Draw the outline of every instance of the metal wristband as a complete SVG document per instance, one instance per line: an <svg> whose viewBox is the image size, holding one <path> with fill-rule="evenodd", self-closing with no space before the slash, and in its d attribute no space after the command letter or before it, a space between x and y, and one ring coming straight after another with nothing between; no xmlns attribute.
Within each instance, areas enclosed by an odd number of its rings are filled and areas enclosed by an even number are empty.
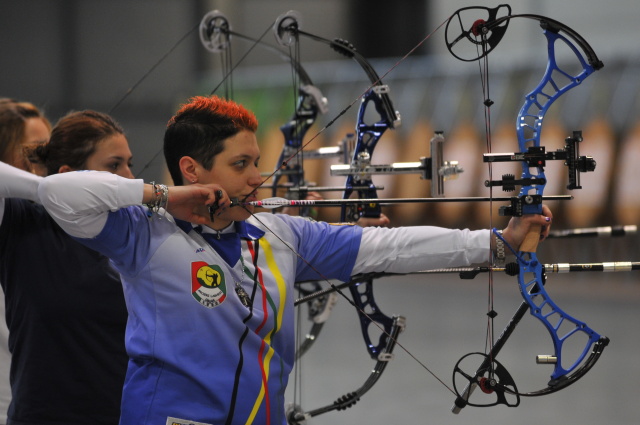
<svg viewBox="0 0 640 425"><path fill-rule="evenodd" d="M153 199L149 203L145 204L149 210L148 214L150 217L153 213L157 213L162 207L165 211L168 204L168 186L161 184L157 184L153 181L149 183L153 189Z"/></svg>
<svg viewBox="0 0 640 425"><path fill-rule="evenodd" d="M148 213L149 217L154 211L156 200L156 185L154 181L152 181L149 183L152 187L152 193L154 197L151 201L143 205L145 205L149 209Z"/></svg>
<svg viewBox="0 0 640 425"><path fill-rule="evenodd" d="M158 187L159 196L158 203L158 209L163 208L165 211L168 205L168 196L169 190L167 186L163 184L159 184Z"/></svg>

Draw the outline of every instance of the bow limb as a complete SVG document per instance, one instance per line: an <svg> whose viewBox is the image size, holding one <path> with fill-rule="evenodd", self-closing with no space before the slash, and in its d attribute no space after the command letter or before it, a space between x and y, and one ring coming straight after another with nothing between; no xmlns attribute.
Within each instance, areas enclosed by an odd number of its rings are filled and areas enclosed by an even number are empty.
<svg viewBox="0 0 640 425"><path fill-rule="evenodd" d="M465 373L460 365L467 356L456 365L454 372L454 383L458 397L453 409L456 414L464 405L485 406L500 404L517 407L520 396L538 396L552 393L571 385L587 373L597 361L609 340L588 327L586 323L567 314L551 299L544 286L546 279L543 266L535 255L541 229L534 225L516 254L518 265L518 282L523 301L499 338L492 343L490 350L475 373ZM510 207L501 207L500 214L506 216L520 216L524 214L542 214L542 198L547 181L544 171L547 160L563 158L569 170L569 189L580 189L579 172L593 171L596 165L592 158L578 156L578 146L582 138L578 131L568 140L564 150L547 153L540 140L544 117L552 104L562 95L579 84L603 65L585 40L571 29L557 21L536 15L519 15L496 17L501 6L495 9L479 8L493 19L476 19L466 24L460 19L461 13L454 14L462 28L469 28L464 34L447 43L448 48L459 59L462 55L451 50L465 40L477 43L475 56L465 56L469 60L476 60L484 57L495 48L510 18L523 17L538 20L547 40L548 62L545 73L536 88L526 96L517 118L516 130L519 150L508 159L522 162L522 172L520 181L503 175L502 182L489 181L487 186L511 186L515 184L522 186L519 195L513 198ZM520 392L506 370L495 359L527 310L542 323L552 339L554 354L547 356L538 356L537 363L554 364L554 369L547 387L536 391ZM573 52L580 69L573 73L558 64L555 53L557 44L563 44ZM496 393L497 399L470 403L469 398L475 387L481 387L485 394ZM505 155L487 154L484 162L494 162ZM571 344L581 347L576 355L564 349ZM462 391L458 391L456 378L467 385ZM515 401L507 400L506 393L515 396ZM489 311L490 321L495 317L495 312ZM497 42L494 37L495 30L499 33ZM464 8L465 13L473 8Z"/></svg>
<svg viewBox="0 0 640 425"><path fill-rule="evenodd" d="M555 351L554 358L555 365L548 388L534 393L542 394L554 392L569 385L582 376L591 368L608 342L607 337L602 337L583 322L576 319L566 313L555 304L544 288L544 278L542 267L535 254L540 232L536 228L535 243L528 238L525 246L520 248L520 257L528 257L528 260L521 260L518 280L521 292L530 308L530 312L542 322L547 329L553 341ZM557 98L578 85L597 69L586 61L584 57L571 41L559 33L560 29L567 31L567 27L557 22L537 17L540 21L548 46L548 64L546 72L537 87L526 96L525 102L519 113L517 126L518 142L521 152L533 149L540 149L540 137L544 118L549 108ZM556 61L555 52L556 43L563 43L571 49L582 68L578 73L572 73L561 68ZM579 335L586 336L587 340L583 351L574 359L563 359L563 348L566 341ZM540 181L546 181L544 173L544 161L534 166L528 162L523 162L522 178ZM543 196L545 184L529 184L522 186L519 197L525 202L532 196L539 197ZM578 176L580 171L590 171L577 169L572 157L568 163L571 175L569 189L580 188ZM522 214L541 213L542 202L529 205L523 204ZM587 49L590 62L599 67L603 66L591 48ZM581 42L582 48L587 47L586 42ZM587 361L583 364L590 352L592 353ZM575 31L569 32L576 38Z"/></svg>
<svg viewBox="0 0 640 425"><path fill-rule="evenodd" d="M380 99L381 105L385 110L385 115L389 117L391 121L391 128L400 125L401 120L399 114L395 110L388 94L388 88L371 65L348 41L338 38L331 40L306 32L301 29L295 12L291 11L278 18L274 27L278 41L284 44L298 38L301 35L316 41L327 45L340 54L353 59L358 63L366 74L372 84L358 99L362 97L370 90L377 86L376 90ZM338 115L331 123L340 116L341 116L354 104L352 103L343 110Z"/></svg>
<svg viewBox="0 0 640 425"><path fill-rule="evenodd" d="M356 129L357 138L352 158L352 162L367 160L371 158L377 142L386 129L399 123L398 113L393 109L391 101L388 95L388 88L384 85L371 65L348 42L341 40L331 41L305 32L300 29L299 18L295 12L290 11L278 18L274 27L276 38L281 44L286 45L298 41L300 34L328 45L343 55L354 58L361 66L373 84L374 88L369 90L364 97L360 107ZM383 314L375 302L372 285L367 283L364 292L352 290L353 299L358 308L363 334L367 347L372 358L378 358L387 341L387 335L383 334L379 343L375 346L371 341L368 330L372 320L382 324L387 333L391 333L395 319ZM359 196L367 198L377 198L377 191L369 176L359 178L349 175L346 180L343 198L350 198L355 186ZM380 216L380 206L376 204L368 204L356 212L347 213L347 209L343 207L341 215L341 221L355 221L362 216L375 218ZM376 110L381 116L381 120L371 125L365 124L364 119L367 107L371 101L375 104ZM371 314L363 315L363 311L371 311ZM297 150L302 150L305 146L301 146Z"/></svg>
<svg viewBox="0 0 640 425"><path fill-rule="evenodd" d="M404 330L405 324L405 319L401 316L394 316L394 322L389 333L389 342L379 354L379 358L365 383L357 389L340 397L331 404L315 409L307 411L303 411L299 406L292 405L288 407L287 414L288 423L292 425L301 424L308 419L335 410L342 411L356 404L363 395L371 389L381 376L389 362L393 357L392 353L400 333Z"/></svg>
<svg viewBox="0 0 640 425"><path fill-rule="evenodd" d="M405 321L401 316L389 317L382 312L375 301L371 279L348 288L352 295L352 303L356 308L360 321L363 337L370 356L376 361L376 365L364 384L354 391L342 396L332 403L316 409L305 411L295 404L290 407L287 413L288 423L297 424L311 417L335 410L343 410L352 406L376 383L392 358L398 335L404 329ZM349 43L342 41L329 41L300 30L298 19L295 13L289 12L278 18L274 27L278 41L285 44L298 40L299 35L306 35L318 41L324 42L341 53L353 58L362 66L374 86L364 96L358 116L358 122L356 126L356 141L351 164L357 161L361 163L370 159L377 142L384 131L399 122L388 95L388 91L370 65ZM342 198L349 198L355 189L360 197L377 198L376 187L369 176L360 178L349 175L346 180ZM367 205L363 208L347 212L347 208L343 207L341 213L341 221L356 221L361 217L380 218L381 208L377 203ZM365 111L370 102L374 104L382 119L370 127L364 123ZM370 333L372 323L382 332L377 343L373 343ZM302 150L305 146L299 146L298 151ZM348 107L339 114L345 113Z"/></svg>

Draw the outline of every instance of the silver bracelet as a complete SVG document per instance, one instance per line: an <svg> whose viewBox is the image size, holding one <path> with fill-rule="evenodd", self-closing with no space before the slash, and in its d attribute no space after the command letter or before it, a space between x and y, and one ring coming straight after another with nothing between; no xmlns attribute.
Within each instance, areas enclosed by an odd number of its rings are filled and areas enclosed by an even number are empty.
<svg viewBox="0 0 640 425"><path fill-rule="evenodd" d="M158 189L160 193L158 204L158 209L162 208L166 211L168 204L168 196L169 190L167 186L163 184L159 184Z"/></svg>
<svg viewBox="0 0 640 425"><path fill-rule="evenodd" d="M149 183L152 187L153 199L149 203L145 204L148 207L149 211L148 215L150 216L154 213L158 212L160 208L166 209L168 202L168 186L161 184L157 184L153 181Z"/></svg>

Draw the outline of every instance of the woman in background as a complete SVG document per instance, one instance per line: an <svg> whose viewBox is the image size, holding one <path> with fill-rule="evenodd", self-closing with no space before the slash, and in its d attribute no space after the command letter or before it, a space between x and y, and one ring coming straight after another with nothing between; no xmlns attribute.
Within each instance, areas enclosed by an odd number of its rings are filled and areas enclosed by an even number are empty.
<svg viewBox="0 0 640 425"><path fill-rule="evenodd" d="M36 190L42 178L0 162L0 279L5 295L7 324L9 329L9 346L12 354L11 371L12 399L8 414L8 424L69 425L115 425L119 423L121 394L127 362L124 344L124 336L127 314L119 276L111 267L107 258L77 242L62 231L37 202ZM36 147L31 154L32 158L45 168L48 175L86 169L108 171L123 177L132 178L130 163L132 155L122 129L107 115L91 111L68 113L53 128L49 143Z"/></svg>
<svg viewBox="0 0 640 425"><path fill-rule="evenodd" d="M51 128L51 124L38 108L29 102L22 102L7 98L0 98L0 160L15 167L44 176L44 169L29 160L29 152L39 145L46 143L49 139Z"/></svg>
<svg viewBox="0 0 640 425"><path fill-rule="evenodd" d="M7 98L0 98L0 161L30 172L42 171L36 164L32 164L27 158L28 154L26 150L48 141L51 129L50 123L37 107L30 103ZM5 320L5 308L4 293L0 291L0 425L6 425L7 412L11 398L11 390L9 380L9 373L11 358L8 346L8 331Z"/></svg>

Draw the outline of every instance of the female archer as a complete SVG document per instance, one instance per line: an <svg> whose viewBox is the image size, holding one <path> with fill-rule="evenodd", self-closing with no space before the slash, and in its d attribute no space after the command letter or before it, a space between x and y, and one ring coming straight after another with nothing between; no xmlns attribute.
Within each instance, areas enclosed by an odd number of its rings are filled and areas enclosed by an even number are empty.
<svg viewBox="0 0 640 425"><path fill-rule="evenodd" d="M174 182L174 187L121 178L110 173L82 172L50 176L39 184L39 198L61 227L84 244L109 257L121 275L129 312L126 345L130 358L123 394L121 425L174 424L286 424L284 393L294 361L294 281L336 278L345 281L357 273L386 271L404 273L432 268L460 266L489 261L495 240L489 230L455 230L432 227L387 228L334 225L281 214L253 213L253 206L231 206L231 197L252 202L262 181L258 168L260 153L256 137L257 121L254 115L238 104L215 97L195 97L168 122L164 140L165 159ZM532 226L542 226L541 240L547 236L552 213L545 206L544 215L512 218L502 235L510 245L518 247Z"/></svg>

